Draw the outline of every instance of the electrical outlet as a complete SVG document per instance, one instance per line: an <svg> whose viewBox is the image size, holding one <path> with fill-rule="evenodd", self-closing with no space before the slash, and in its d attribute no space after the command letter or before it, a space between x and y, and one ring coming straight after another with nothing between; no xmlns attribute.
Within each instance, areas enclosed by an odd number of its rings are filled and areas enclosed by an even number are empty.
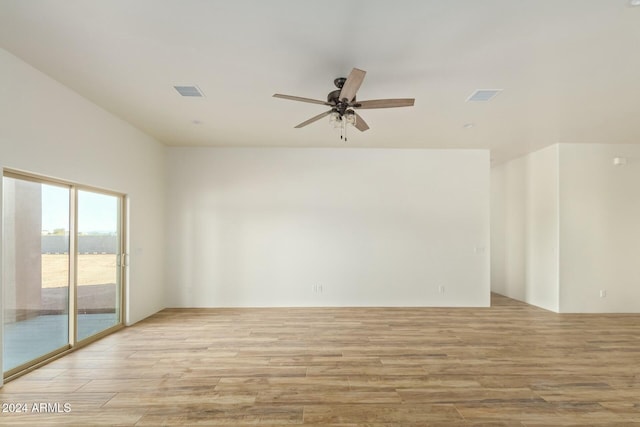
<svg viewBox="0 0 640 427"><path fill-rule="evenodd" d="M600 298L605 298L607 295L607 291L605 290L600 290Z"/></svg>
<svg viewBox="0 0 640 427"><path fill-rule="evenodd" d="M444 293L445 291L445 287L442 285L441 284L438 288L439 293Z"/></svg>

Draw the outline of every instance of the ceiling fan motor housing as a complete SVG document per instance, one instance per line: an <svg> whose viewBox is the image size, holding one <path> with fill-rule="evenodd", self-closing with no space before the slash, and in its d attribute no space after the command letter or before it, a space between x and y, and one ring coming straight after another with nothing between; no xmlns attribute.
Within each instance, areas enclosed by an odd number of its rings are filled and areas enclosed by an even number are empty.
<svg viewBox="0 0 640 427"><path fill-rule="evenodd" d="M340 100L341 89L330 92L327 96L327 102L334 105L334 110L340 114L340 116L344 115L350 103ZM354 97L351 103L355 102L356 98ZM335 81L340 80L339 78ZM336 86L338 85L336 82Z"/></svg>

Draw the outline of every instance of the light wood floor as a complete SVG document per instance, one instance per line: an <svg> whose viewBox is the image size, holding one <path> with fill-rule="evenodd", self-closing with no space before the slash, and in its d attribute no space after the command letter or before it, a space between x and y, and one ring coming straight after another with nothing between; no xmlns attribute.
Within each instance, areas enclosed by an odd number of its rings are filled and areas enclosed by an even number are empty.
<svg viewBox="0 0 640 427"><path fill-rule="evenodd" d="M0 414L0 425L151 425L342 425L402 426L413 425L456 426L640 426L640 315L558 315L495 295L491 309L379 308L260 309L199 309L165 310L140 323L117 333L9 383L0 392L1 403L59 402L71 404L71 413L49 414Z"/></svg>

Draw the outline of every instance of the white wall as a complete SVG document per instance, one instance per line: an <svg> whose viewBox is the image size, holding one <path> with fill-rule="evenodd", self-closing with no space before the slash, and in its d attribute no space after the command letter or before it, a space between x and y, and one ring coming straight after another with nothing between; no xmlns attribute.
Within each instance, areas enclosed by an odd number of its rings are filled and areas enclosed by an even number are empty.
<svg viewBox="0 0 640 427"><path fill-rule="evenodd" d="M492 212L491 216L492 238L492 247L498 249L492 252L492 291L544 308L555 311L559 310L559 234L558 201L559 197L558 182L558 146L552 146L492 168Z"/></svg>
<svg viewBox="0 0 640 427"><path fill-rule="evenodd" d="M640 312L640 144L627 145L617 144L561 144L560 149L561 166L560 171L561 210L560 221L561 249L561 264L560 275L561 285L560 308L562 312ZM626 158L627 165L615 166L612 161L616 157ZM600 298L600 290L607 290L606 298Z"/></svg>
<svg viewBox="0 0 640 427"><path fill-rule="evenodd" d="M489 302L489 175L488 152L477 150L276 149L168 148L168 221L167 306L487 306ZM313 285L322 285L322 293L314 293Z"/></svg>
<svg viewBox="0 0 640 427"><path fill-rule="evenodd" d="M526 300L525 242L526 232L525 226L526 166L525 159L521 158L491 169L491 291L522 301Z"/></svg>
<svg viewBox="0 0 640 427"><path fill-rule="evenodd" d="M506 223L507 216L506 199L506 181L505 177L506 171L504 167L492 167L490 174L490 244L491 248L490 265L490 277L491 291L504 295L508 293L506 276L505 259L507 254Z"/></svg>
<svg viewBox="0 0 640 427"><path fill-rule="evenodd" d="M558 312L559 306L559 217L558 146L554 145L528 155L527 209L526 214L527 218L526 237L527 242L526 259L526 277L527 285L526 299L531 304Z"/></svg>
<svg viewBox="0 0 640 427"><path fill-rule="evenodd" d="M640 270L638 259L640 252L640 144L558 144L496 167L492 171L492 246L500 250L492 253L492 291L558 312L640 312ZM614 166L614 157L623 157L628 161L624 166ZM600 297L600 290L606 291L606 297Z"/></svg>
<svg viewBox="0 0 640 427"><path fill-rule="evenodd" d="M127 194L130 204L129 220L130 228L129 242L130 262L126 319L129 324L141 320L164 307L163 285L164 247L164 147L153 139L48 77L4 50L0 50L0 167L25 171L115 191Z"/></svg>

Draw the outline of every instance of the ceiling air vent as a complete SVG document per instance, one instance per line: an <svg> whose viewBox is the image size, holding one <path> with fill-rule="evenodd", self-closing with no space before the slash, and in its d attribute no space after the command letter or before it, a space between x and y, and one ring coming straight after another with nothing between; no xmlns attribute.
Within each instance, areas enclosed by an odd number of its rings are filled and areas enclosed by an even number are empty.
<svg viewBox="0 0 640 427"><path fill-rule="evenodd" d="M174 86L174 87L178 92L181 95L187 97L201 97L205 96L203 94L198 87L194 86Z"/></svg>
<svg viewBox="0 0 640 427"><path fill-rule="evenodd" d="M485 102L490 100L502 91L502 89L486 89L484 90L477 90L466 100L468 101L481 102Z"/></svg>

